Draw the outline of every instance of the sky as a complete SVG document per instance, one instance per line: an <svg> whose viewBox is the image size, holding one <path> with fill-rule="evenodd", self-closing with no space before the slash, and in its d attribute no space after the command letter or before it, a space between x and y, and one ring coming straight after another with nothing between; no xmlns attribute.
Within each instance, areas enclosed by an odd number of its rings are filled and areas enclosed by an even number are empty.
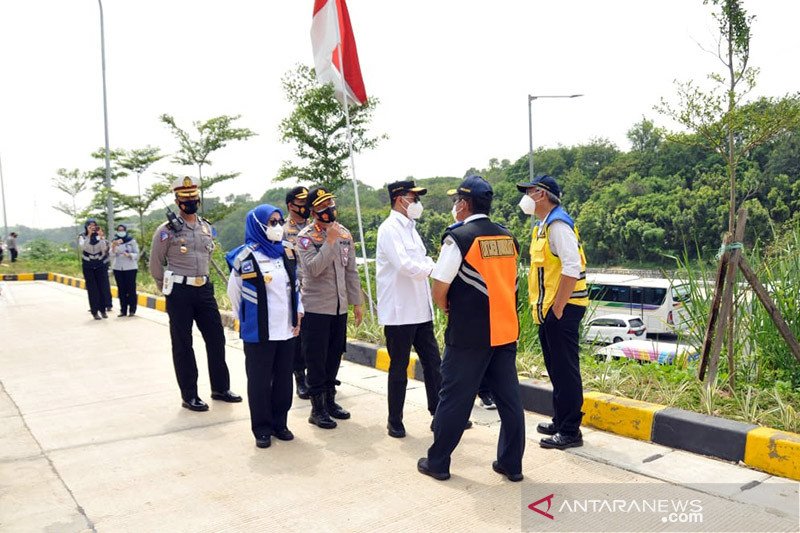
<svg viewBox="0 0 800 533"><path fill-rule="evenodd" d="M473 0L347 0L368 95L380 98L371 131L389 135L375 150L355 155L356 178L375 187L404 177L462 176L468 168L486 168L491 158L516 160L529 150L527 95L584 94L581 98L536 100L532 105L534 147L584 144L595 138L606 138L625 151L630 148L625 133L644 116L669 129L678 128L652 109L663 97L674 98L674 80L705 80L707 73L721 70L719 59L700 48L715 49L717 32L710 8L698 0L496 0L492 2ZM151 145L173 154L178 145L158 118L163 112L173 115L182 127L223 114L243 116L236 124L259 134L246 142L234 142L213 157L213 172L242 172L239 178L213 187L212 196L249 193L258 198L272 183L282 161L292 158L292 146L280 142L277 124L292 111L280 88L281 77L298 63L313 64L310 36L313 0L104 0L110 148L132 149ZM51 185L58 168L89 170L103 164L89 155L104 144L99 9L95 0L0 0L0 157L4 180L8 224L43 228L70 225L71 221L51 206L68 198ZM761 68L755 95L780 96L800 90L800 70L796 66L800 43L800 2L793 0L746 0L744 5L756 18L752 26L751 65ZM154 181L156 172L188 173L191 169L171 163L168 156L143 176L143 187ZM118 184L121 192L135 192L134 176Z"/></svg>

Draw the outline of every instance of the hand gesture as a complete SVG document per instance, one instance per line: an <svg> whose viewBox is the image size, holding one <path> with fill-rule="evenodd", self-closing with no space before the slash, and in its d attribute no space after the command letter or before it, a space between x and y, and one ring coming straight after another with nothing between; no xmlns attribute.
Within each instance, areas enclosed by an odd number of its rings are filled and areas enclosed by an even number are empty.
<svg viewBox="0 0 800 533"><path fill-rule="evenodd" d="M363 313L362 306L360 305L354 305L353 308L353 312L355 320L355 324L356 326L360 326L363 320Z"/></svg>
<svg viewBox="0 0 800 533"><path fill-rule="evenodd" d="M332 244L341 236L342 232L341 225L337 222L332 222L326 230L327 242Z"/></svg>

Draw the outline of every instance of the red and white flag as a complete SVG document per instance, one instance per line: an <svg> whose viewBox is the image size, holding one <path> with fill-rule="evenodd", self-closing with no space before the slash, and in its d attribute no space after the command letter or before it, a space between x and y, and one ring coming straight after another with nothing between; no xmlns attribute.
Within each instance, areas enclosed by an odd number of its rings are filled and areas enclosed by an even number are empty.
<svg viewBox="0 0 800 533"><path fill-rule="evenodd" d="M315 0L311 31L311 35L316 75L320 84L333 83L337 99L344 105L343 94L346 94L349 102L363 105L367 98L359 63L356 45L345 0ZM340 64L340 54L339 47L341 47L341 57L344 67ZM342 80L342 71L344 71L344 80Z"/></svg>

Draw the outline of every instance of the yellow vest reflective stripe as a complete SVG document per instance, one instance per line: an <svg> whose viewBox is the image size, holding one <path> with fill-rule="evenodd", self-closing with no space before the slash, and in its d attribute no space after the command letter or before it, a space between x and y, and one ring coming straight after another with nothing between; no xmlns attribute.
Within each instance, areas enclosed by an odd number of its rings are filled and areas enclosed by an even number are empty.
<svg viewBox="0 0 800 533"><path fill-rule="evenodd" d="M548 215L548 219L544 225L544 231L540 232L541 224L534 228L530 247L531 263L528 279L529 299L535 323L541 324L554 301L560 280L562 266L560 258L553 253L549 244L549 232L550 224L556 220L567 221L562 218L551 219ZM572 227L578 241L581 266L581 273L571 297L568 301L569 304L587 307L589 303L588 290L586 280L586 260L577 228Z"/></svg>

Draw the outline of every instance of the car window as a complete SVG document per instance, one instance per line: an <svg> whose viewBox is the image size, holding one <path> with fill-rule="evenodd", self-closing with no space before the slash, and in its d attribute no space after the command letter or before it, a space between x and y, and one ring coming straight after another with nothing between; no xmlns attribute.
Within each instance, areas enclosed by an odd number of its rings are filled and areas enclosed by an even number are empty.
<svg viewBox="0 0 800 533"><path fill-rule="evenodd" d="M613 320L613 324L612 325L616 327L620 327L624 328L627 327L624 321L622 320Z"/></svg>
<svg viewBox="0 0 800 533"><path fill-rule="evenodd" d="M672 287L672 296L674 301L679 302L687 302L690 298L690 287L687 285L680 285Z"/></svg>
<svg viewBox="0 0 800 533"><path fill-rule="evenodd" d="M609 324L609 319L599 318L590 322L590 326L597 326L601 327L608 326Z"/></svg>
<svg viewBox="0 0 800 533"><path fill-rule="evenodd" d="M642 326L643 325L643 321L638 318L634 318L629 320L629 323L632 328L638 328Z"/></svg>

